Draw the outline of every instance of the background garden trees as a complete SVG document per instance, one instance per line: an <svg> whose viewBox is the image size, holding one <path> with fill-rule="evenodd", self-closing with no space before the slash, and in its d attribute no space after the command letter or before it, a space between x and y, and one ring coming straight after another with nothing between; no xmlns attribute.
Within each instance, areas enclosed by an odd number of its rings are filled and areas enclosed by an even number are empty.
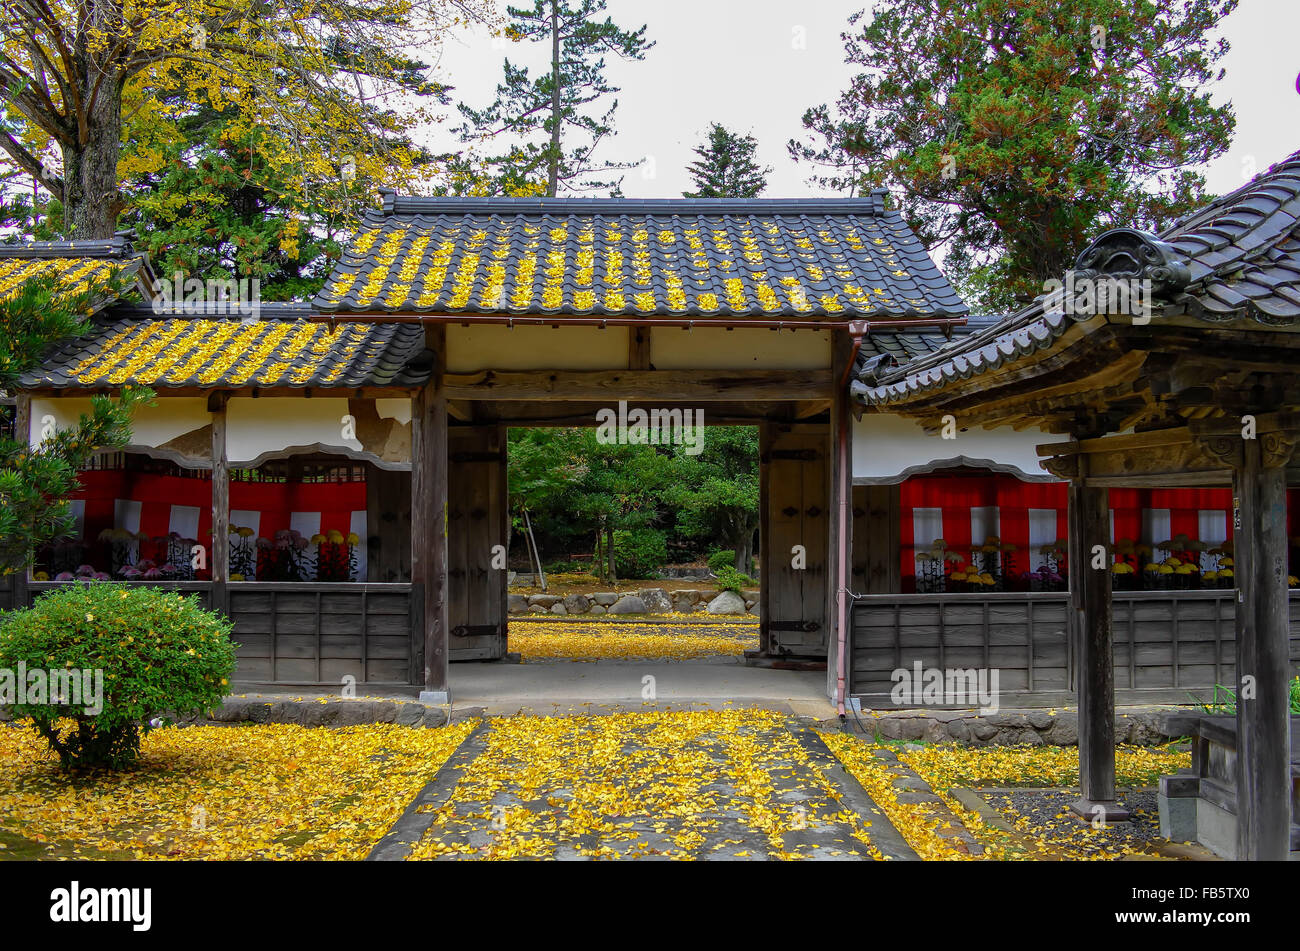
<svg viewBox="0 0 1300 951"><path fill-rule="evenodd" d="M757 141L751 136L740 136L716 122L711 124L707 141L692 151L700 158L687 167L696 191L683 193L686 198L753 198L758 196L767 188L766 176L772 172L771 167L760 167L755 160Z"/></svg>
<svg viewBox="0 0 1300 951"><path fill-rule="evenodd" d="M17 439L0 438L0 575L30 566L37 549L49 541L74 533L75 524L66 499L77 487L77 470L86 466L96 449L122 449L129 441L132 406L153 396L149 390L138 389L125 392L119 400L97 395L91 399L91 412L82 415L77 427L57 431L32 450L20 432ZM0 301L0 390L11 390L21 374L35 368L51 343L85 331L85 317L100 297L118 293L116 279L75 296L60 293L55 276L44 276L25 282Z"/></svg>
<svg viewBox="0 0 1300 951"><path fill-rule="evenodd" d="M681 446L600 444L593 429L513 429L509 436L509 475L511 507L516 528L522 527L522 510L529 509L544 561L553 562L568 554L592 554L595 572L602 578L648 577L664 563L688 561L721 549L735 549L735 566L748 572L754 549L753 541L758 522L758 433L755 427L710 427L706 432L701 453L692 456Z"/></svg>
<svg viewBox="0 0 1300 951"><path fill-rule="evenodd" d="M530 181L544 182L546 196L554 197L562 190L610 190L617 194L620 179L594 178L635 164L596 160L595 153L602 141L613 135L618 88L611 86L605 76L607 54L639 61L654 44L645 38L646 26L628 32L600 15L605 12L605 0L535 0L531 8L508 7L507 35L516 40L544 44L549 50L549 67L536 75L506 58L495 101L480 111L462 103L459 108L466 121L458 131L465 142L483 142L490 155L483 159L483 180L495 182L494 194L515 194Z"/></svg>
<svg viewBox="0 0 1300 951"><path fill-rule="evenodd" d="M0 147L11 162L59 199L66 233L75 239L111 236L126 200L119 190L119 164L124 126L141 113L162 112L168 95L178 96L188 109L204 103L216 111L235 106L246 129L261 129L260 152L270 165L299 179L305 192L313 181L347 178L343 165L392 169L409 164L403 134L428 117L422 99L437 98L441 90L426 77L426 67L401 51L434 43L461 21L491 16L488 0L378 0L360 5L342 0L135 0L51 0L0 0L0 89L11 102L9 121L0 131Z"/></svg>
<svg viewBox="0 0 1300 951"><path fill-rule="evenodd" d="M861 70L833 107L821 104L805 112L807 139L789 145L793 158L819 167L813 180L828 187L858 191L884 184L902 195L903 212L928 246L946 245L945 271L978 307L1007 308L1043 292L1042 282L1067 270L1090 238L1112 226L1135 223L1157 231L1206 201L1203 176L1189 170L1224 152L1236 124L1231 105L1214 106L1209 90L1228 44L1212 35L1216 22L1236 8L1237 0L984 0L878 0L870 17L855 15L845 36L847 63Z"/></svg>

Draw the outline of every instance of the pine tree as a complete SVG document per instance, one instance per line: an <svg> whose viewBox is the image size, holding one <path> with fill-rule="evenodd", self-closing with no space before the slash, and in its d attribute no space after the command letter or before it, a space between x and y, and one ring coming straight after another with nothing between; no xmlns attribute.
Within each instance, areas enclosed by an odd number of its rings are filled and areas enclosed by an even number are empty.
<svg viewBox="0 0 1300 951"><path fill-rule="evenodd" d="M1158 3L1127 0L979 0L877 0L870 17L855 14L845 35L847 62L859 70L835 105L808 109L802 121L810 136L789 146L793 158L823 168L812 180L824 187L859 192L883 184L900 196L904 214L927 245L945 245L945 270L977 306L997 311L1042 294L1045 280L1060 277L1090 240L1108 227L1134 225L1156 232L1207 201L1199 167L1228 149L1235 122L1231 103L1216 104L1211 86L1223 73L1216 65L1228 49L1217 24L1234 10L1238 0L1182 0Z"/></svg>
<svg viewBox="0 0 1300 951"><path fill-rule="evenodd" d="M712 198L716 197L753 198L761 194L767 186L766 176L772 172L771 166L760 168L755 161L757 142L752 136L739 136L716 122L711 124L707 143L696 147L693 151L700 158L689 166L689 172L695 184L695 191L683 193L687 198Z"/></svg>
<svg viewBox="0 0 1300 951"><path fill-rule="evenodd" d="M605 79L606 54L639 61L655 43L645 40L646 26L626 32L607 18L599 20L606 7L604 0L534 0L533 8L506 8L511 22L506 32L513 38L549 45L550 68L533 77L528 68L505 61L503 82L497 86L497 100L480 111L462 103L459 107L467 122L457 130L464 141L497 140L507 144L503 151L486 159L486 164L495 171L496 193L515 193L532 178L545 181L545 195L555 197L560 190L617 190L622 180L595 180L591 176L634 167L637 163L598 161L593 156L600 143L614 134L613 119L618 103L615 94L620 90Z"/></svg>

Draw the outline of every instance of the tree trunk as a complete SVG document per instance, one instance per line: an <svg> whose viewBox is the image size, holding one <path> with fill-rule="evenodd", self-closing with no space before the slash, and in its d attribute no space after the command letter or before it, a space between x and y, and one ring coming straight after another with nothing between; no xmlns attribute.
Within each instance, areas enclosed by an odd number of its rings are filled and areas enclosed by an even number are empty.
<svg viewBox="0 0 1300 951"><path fill-rule="evenodd" d="M119 201L117 167L121 144L121 85L114 78L104 80L88 109L86 131L76 145L62 145L64 219L69 237L75 240L107 239L114 235L121 206ZM93 67L87 67L82 93L87 96L100 78Z"/></svg>
<svg viewBox="0 0 1300 951"><path fill-rule="evenodd" d="M606 537L608 556L609 579L611 583L617 583L616 559L615 555L614 538L614 532L611 521L606 522Z"/></svg>
<svg viewBox="0 0 1300 951"><path fill-rule="evenodd" d="M557 197L560 157L561 125L560 90L560 38L558 16L558 0L551 0L552 67L551 122L550 153L548 157L548 174L547 197Z"/></svg>

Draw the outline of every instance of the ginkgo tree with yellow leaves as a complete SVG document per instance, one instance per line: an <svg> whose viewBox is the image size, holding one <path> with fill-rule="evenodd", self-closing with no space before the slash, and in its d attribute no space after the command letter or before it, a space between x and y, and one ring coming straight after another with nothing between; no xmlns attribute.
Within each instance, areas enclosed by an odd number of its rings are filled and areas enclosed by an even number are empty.
<svg viewBox="0 0 1300 951"><path fill-rule="evenodd" d="M119 188L124 129L140 113L167 111L169 97L184 109L203 102L217 109L235 105L243 125L266 131L260 142L268 163L296 170L304 184L332 177L346 182L369 164L371 170L410 166L412 149L403 134L433 117L431 106L442 101L425 65L401 51L431 48L457 27L494 18L488 0L27 0L0 0L0 93L10 102L5 122L0 125L0 151L61 202L65 233L76 240L111 236L125 203Z"/></svg>

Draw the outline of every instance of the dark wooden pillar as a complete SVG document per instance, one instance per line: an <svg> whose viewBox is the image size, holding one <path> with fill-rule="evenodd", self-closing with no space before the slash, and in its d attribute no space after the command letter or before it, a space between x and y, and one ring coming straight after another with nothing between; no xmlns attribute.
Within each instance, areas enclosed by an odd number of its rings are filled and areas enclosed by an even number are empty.
<svg viewBox="0 0 1300 951"><path fill-rule="evenodd" d="M212 578L211 603L212 610L229 613L228 594L230 541L229 466L227 454L227 393L214 393L209 396L208 407L212 415L212 477L211 484L212 518L211 574Z"/></svg>
<svg viewBox="0 0 1300 951"><path fill-rule="evenodd" d="M773 648L768 622L771 616L770 609L772 602L771 591L775 568L773 564L771 545L770 483L771 477L770 452L772 441L772 423L765 421L759 424L759 510L760 514L759 535L759 556L758 560L760 589L759 603L760 625L759 655L771 654Z"/></svg>
<svg viewBox="0 0 1300 951"><path fill-rule="evenodd" d="M496 660L506 654L507 580L505 565L494 567L494 546L505 544L501 509L504 504L505 454L503 427L495 425L454 426L449 433L448 518L448 622L451 635L450 649L454 660Z"/></svg>
<svg viewBox="0 0 1300 951"><path fill-rule="evenodd" d="M30 448L31 412L30 397L24 393L17 393L15 402L14 438ZM31 571L31 565L25 565L14 572L12 579L12 608L17 609L28 605L28 582Z"/></svg>
<svg viewBox="0 0 1300 951"><path fill-rule="evenodd" d="M853 487L853 561L852 588L856 593L875 594L901 594L900 547L901 490L899 485L859 485Z"/></svg>
<svg viewBox="0 0 1300 951"><path fill-rule="evenodd" d="M634 370L647 370L651 368L651 328L647 326L633 326L627 328L629 353L628 358L628 368Z"/></svg>
<svg viewBox="0 0 1300 951"><path fill-rule="evenodd" d="M412 597L417 600L418 625L423 632L422 666L423 670L421 699L426 702L449 703L448 676L449 642L447 588L448 414L441 373L445 364L442 327L428 330L427 339L435 353L434 372L429 382L417 393L413 406L412 431Z"/></svg>
<svg viewBox="0 0 1300 951"><path fill-rule="evenodd" d="M1088 485L1081 478L1071 481L1068 491L1070 607L1076 661L1075 684L1078 700L1078 737L1082 798L1071 807L1077 814L1090 820L1126 821L1130 813L1115 802L1115 728L1110 557L1105 547L1109 542L1108 490ZM1086 459L1080 459L1079 466L1086 466Z"/></svg>
<svg viewBox="0 0 1300 951"><path fill-rule="evenodd" d="M835 382L831 404L827 471L828 483L827 579L825 616L827 620L827 692L832 701L843 702L847 697L850 659L852 650L848 594L852 557L852 419L847 378L850 362L853 358L853 341L847 331L835 331L832 336L832 378Z"/></svg>
<svg viewBox="0 0 1300 951"><path fill-rule="evenodd" d="M1236 609L1237 676L1237 858L1241 860L1286 860L1290 849L1291 808L1289 682L1288 554L1285 463L1290 457L1290 444L1275 434L1261 434L1258 439L1243 440L1241 463L1234 471L1234 556L1238 598Z"/></svg>
<svg viewBox="0 0 1300 951"><path fill-rule="evenodd" d="M411 538L411 473L403 470L388 470L367 462L366 469L367 512L367 580L373 582L405 582L410 580Z"/></svg>

